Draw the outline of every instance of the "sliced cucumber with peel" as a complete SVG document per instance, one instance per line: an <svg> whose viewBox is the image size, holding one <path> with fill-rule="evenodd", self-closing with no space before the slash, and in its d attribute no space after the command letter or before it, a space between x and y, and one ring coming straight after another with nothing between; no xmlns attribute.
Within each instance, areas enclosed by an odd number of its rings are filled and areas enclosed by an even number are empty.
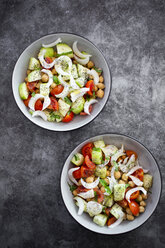
<svg viewBox="0 0 165 248"><path fill-rule="evenodd" d="M71 58L73 58L73 52L71 48L71 47L64 43L60 43L56 45L57 50L57 54L60 55L65 55Z"/></svg>
<svg viewBox="0 0 165 248"><path fill-rule="evenodd" d="M54 49L52 47L44 48L44 47L40 49L40 51L45 50L46 50L45 55L44 53L44 57L54 57L55 55Z"/></svg>
<svg viewBox="0 0 165 248"><path fill-rule="evenodd" d="M19 86L19 92L21 99L26 100L28 98L29 94L25 81L23 84L22 82Z"/></svg>
<svg viewBox="0 0 165 248"><path fill-rule="evenodd" d="M41 74L40 70L36 70L32 71L32 72L28 74L28 82L31 82L36 81L41 79Z"/></svg>
<svg viewBox="0 0 165 248"><path fill-rule="evenodd" d="M80 97L73 103L71 108L73 113L78 114L81 112L82 112L83 108L84 110L85 99L82 97Z"/></svg>
<svg viewBox="0 0 165 248"><path fill-rule="evenodd" d="M37 58L31 57L29 62L29 66L28 69L31 70L35 70L40 68L40 62L36 59Z"/></svg>

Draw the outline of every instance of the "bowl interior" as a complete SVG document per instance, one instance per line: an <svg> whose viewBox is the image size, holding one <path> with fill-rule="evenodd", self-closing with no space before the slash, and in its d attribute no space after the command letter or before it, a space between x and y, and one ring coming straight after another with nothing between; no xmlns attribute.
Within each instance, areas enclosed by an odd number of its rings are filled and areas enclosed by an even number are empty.
<svg viewBox="0 0 165 248"><path fill-rule="evenodd" d="M66 131L75 129L83 126L93 120L103 108L107 101L109 96L111 85L111 78L109 68L106 61L101 53L91 42L84 38L77 35L72 34L60 33L49 35L36 41L26 48L19 58L16 64L14 69L12 81L13 93L18 106L25 116L29 119L34 123L42 127L50 130L59 131ZM47 44L54 41L61 36L62 42L66 43L72 47L73 42L77 40L79 49L87 52L92 54L92 59L94 62L96 67L101 67L103 70L103 75L105 80L105 84L106 88L104 92L105 94L103 98L97 103L93 109L91 116L79 116L81 115L75 117L72 122L66 123L46 122L39 117L33 118L25 106L19 95L18 88L19 84L23 82L26 75L26 71L28 67L29 59L31 57L37 57L39 50L43 44Z"/></svg>
<svg viewBox="0 0 165 248"><path fill-rule="evenodd" d="M76 220L82 225L88 229L95 232L105 234L118 234L127 232L133 230L141 225L151 216L157 205L160 197L161 191L161 178L159 169L157 164L155 160L149 151L141 144L135 140L129 137L121 135L113 134L104 134L106 135L97 136L86 141L82 143L74 149L67 159L65 163L62 171L61 180L61 190L63 199L66 206L68 210L75 220ZM81 150L81 149L86 143L95 141L101 139L103 139L106 144L111 144L115 145L120 148L123 143L125 149L137 151L139 162L142 167L149 170L149 172L153 177L153 185L151 191L153 192L148 196L146 209L144 213L139 215L133 222L127 221L122 222L118 227L111 229L106 227L100 227L93 223L91 219L88 214L84 213L80 216L77 215L78 208L74 203L73 197L70 191L67 183L68 181L68 177L67 173L69 169L74 166L69 162L75 153Z"/></svg>

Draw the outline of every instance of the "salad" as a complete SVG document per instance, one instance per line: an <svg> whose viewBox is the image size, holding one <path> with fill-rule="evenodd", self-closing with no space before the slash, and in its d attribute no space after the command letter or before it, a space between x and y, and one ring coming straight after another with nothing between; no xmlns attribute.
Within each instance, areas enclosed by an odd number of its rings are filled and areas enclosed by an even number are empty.
<svg viewBox="0 0 165 248"><path fill-rule="evenodd" d="M103 98L105 85L104 84L104 79L102 75L102 69L95 67L94 62L89 59L93 56L83 51L79 51L77 45L77 41L73 42L72 49L68 44L62 43L61 37L52 43L45 45L43 44L38 54L38 58L32 57L30 58L26 77L24 82L19 85L19 94L25 105L33 117L39 116L46 121L55 122L69 122L73 119L75 115L91 115L93 104L98 102L97 98Z"/></svg>
<svg viewBox="0 0 165 248"><path fill-rule="evenodd" d="M73 168L69 169L68 173L69 181L70 181L69 186L74 198L75 203L78 207L78 215L80 215L84 212L88 213L93 220L93 222L102 227L106 225L110 228L113 228L119 225L124 220L132 221L142 213L144 212L147 204L146 201L150 189L152 185L153 177L143 168L139 165L137 153L131 150L124 150L123 144L120 149L115 146L110 144L106 145L103 140L99 140L92 143L88 143L82 148L81 153L76 153L73 157L71 161L74 166Z"/></svg>

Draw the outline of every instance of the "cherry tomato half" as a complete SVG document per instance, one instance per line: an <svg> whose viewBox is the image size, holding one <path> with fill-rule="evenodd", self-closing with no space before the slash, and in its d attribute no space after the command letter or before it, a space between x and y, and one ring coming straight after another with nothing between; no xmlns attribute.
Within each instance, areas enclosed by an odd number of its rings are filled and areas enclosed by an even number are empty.
<svg viewBox="0 0 165 248"><path fill-rule="evenodd" d="M136 199L139 195L139 191L135 191L137 192L132 193L130 197L131 201L132 200Z"/></svg>
<svg viewBox="0 0 165 248"><path fill-rule="evenodd" d="M82 186L82 185L80 186L78 186L76 190L78 192L76 193L86 192L90 190L85 188Z"/></svg>
<svg viewBox="0 0 165 248"><path fill-rule="evenodd" d="M94 81L93 80L89 80L86 84L85 86L90 89L89 90L87 93L88 95L92 96L93 95L93 91L95 84L94 86Z"/></svg>
<svg viewBox="0 0 165 248"><path fill-rule="evenodd" d="M23 100L24 103L27 108L29 103L29 102L31 98L31 96L30 94L26 100Z"/></svg>
<svg viewBox="0 0 165 248"><path fill-rule="evenodd" d="M54 88L51 90L50 94L55 97L55 95L59 94L63 91L64 87L64 86L60 84L58 85Z"/></svg>
<svg viewBox="0 0 165 248"><path fill-rule="evenodd" d="M92 150L94 145L92 144L94 143L90 143L86 144L84 147L83 145L82 152L83 156L85 157L87 154L91 160L91 158Z"/></svg>
<svg viewBox="0 0 165 248"><path fill-rule="evenodd" d="M129 206L130 210L131 210L132 214L136 216L139 212L139 206L137 202L133 200L129 203L128 202Z"/></svg>
<svg viewBox="0 0 165 248"><path fill-rule="evenodd" d="M80 179L81 177L81 169L79 169L73 172L73 177L76 179Z"/></svg>
<svg viewBox="0 0 165 248"><path fill-rule="evenodd" d="M53 61L54 60L50 57L46 57L45 60L48 64L52 63Z"/></svg>
<svg viewBox="0 0 165 248"><path fill-rule="evenodd" d="M107 226L109 226L114 223L117 219L114 217L110 217L112 218L109 218L107 222Z"/></svg>
<svg viewBox="0 0 165 248"><path fill-rule="evenodd" d="M89 107L89 112L91 113L93 107L92 106L91 104ZM87 113L83 112L81 112L80 115L84 115L82 116L87 115L89 115Z"/></svg>
<svg viewBox="0 0 165 248"><path fill-rule="evenodd" d="M63 118L62 122L66 122L65 123L72 121L72 120L74 116L73 112L69 112L71 113L67 113L65 117Z"/></svg>
<svg viewBox="0 0 165 248"><path fill-rule="evenodd" d="M37 111L38 110L42 110L43 106L43 104L41 100L39 99L38 99L35 104L35 110Z"/></svg>
<svg viewBox="0 0 165 248"><path fill-rule="evenodd" d="M88 155L86 155L85 158L85 163L87 166L88 167L92 169L95 169L96 167L96 166L90 159Z"/></svg>
<svg viewBox="0 0 165 248"><path fill-rule="evenodd" d="M35 91L37 83L37 81L33 82L27 82L27 84L26 84L28 89L31 93Z"/></svg>
<svg viewBox="0 0 165 248"><path fill-rule="evenodd" d="M141 169L136 170L133 174L133 176L134 176L141 180L142 182L143 180L144 174L143 169L139 168Z"/></svg>
<svg viewBox="0 0 165 248"><path fill-rule="evenodd" d="M90 167L88 167L84 165L82 165L81 168L81 176L84 178L88 177L94 174L94 170L89 168Z"/></svg>
<svg viewBox="0 0 165 248"><path fill-rule="evenodd" d="M96 199L98 203L101 203L104 199L104 193L100 190L98 188L94 188L94 192L95 191L97 195Z"/></svg>
<svg viewBox="0 0 165 248"><path fill-rule="evenodd" d="M46 108L53 110L57 110L58 111L59 110L59 106L57 101L54 97L50 97L51 102L49 106Z"/></svg>
<svg viewBox="0 0 165 248"><path fill-rule="evenodd" d="M130 156L134 154L135 155L135 159L137 159L138 155L137 157L137 153L131 150L127 150L126 153L127 156L130 157L132 157Z"/></svg>
<svg viewBox="0 0 165 248"><path fill-rule="evenodd" d="M124 200L118 201L118 203L122 208L126 208L128 205L128 203L126 199L122 199Z"/></svg>

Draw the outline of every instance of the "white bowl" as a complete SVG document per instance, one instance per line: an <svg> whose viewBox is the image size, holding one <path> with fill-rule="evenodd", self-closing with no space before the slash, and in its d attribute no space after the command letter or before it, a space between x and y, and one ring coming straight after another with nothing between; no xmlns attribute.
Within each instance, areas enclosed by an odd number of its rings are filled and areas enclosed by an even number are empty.
<svg viewBox="0 0 165 248"><path fill-rule="evenodd" d="M104 135L97 136L89 139L83 142L74 149L69 156L66 161L63 168L61 176L61 189L63 200L69 212L78 223L90 230L99 233L112 235L113 234L119 234L127 232L132 230L140 226L147 221L147 220L153 213L159 201L161 193L161 188L162 186L160 170L156 161L150 152L140 143L136 140L130 137L124 135L116 134L102 134ZM123 221L120 225L115 228L111 229L106 226L105 227L101 227L92 222L92 218L86 213L84 213L80 216L77 215L78 209L74 202L72 194L68 186L68 170L73 166L70 161L74 154L80 151L83 146L89 142L92 142L100 139L104 140L106 144L113 144L120 148L123 143L125 149L137 151L139 162L143 167L143 168L148 169L150 173L153 177L153 184L151 189L152 193L148 196L146 209L144 213L141 214L136 218L132 221Z"/></svg>
<svg viewBox="0 0 165 248"><path fill-rule="evenodd" d="M41 127L51 130L56 131L67 131L76 129L82 127L90 122L101 112L107 101L110 93L111 85L111 77L109 68L107 62L102 54L95 45L88 40L78 35L67 33L58 33L45 36L32 43L30 46L28 46L20 56L16 64L13 72L12 81L12 86L14 97L18 106L24 115L30 120L34 123ZM77 116L69 123L65 123L47 122L39 117L32 117L28 110L21 99L18 90L19 84L23 82L26 76L26 72L28 67L29 59L31 57L36 57L43 43L45 44L50 43L54 41L61 36L62 41L66 43L72 47L73 42L77 40L78 42L78 47L82 50L86 51L92 55L92 59L97 67L101 67L103 70L104 81L106 86L105 90L105 94L103 98L99 99L99 103L95 104L91 116Z"/></svg>

